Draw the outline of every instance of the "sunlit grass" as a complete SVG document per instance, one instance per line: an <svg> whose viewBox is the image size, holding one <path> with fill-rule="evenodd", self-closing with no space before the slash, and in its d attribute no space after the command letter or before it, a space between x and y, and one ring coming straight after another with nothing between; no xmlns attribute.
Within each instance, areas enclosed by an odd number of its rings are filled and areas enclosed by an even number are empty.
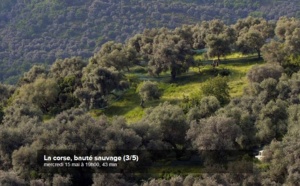
<svg viewBox="0 0 300 186"><path fill-rule="evenodd" d="M204 59L203 54L198 54L200 55L195 55L194 58L194 60L203 60Z"/></svg>
<svg viewBox="0 0 300 186"><path fill-rule="evenodd" d="M140 106L140 99L138 95L134 89L129 89L123 94L120 100L113 102L112 102L108 108L104 110L104 114L108 116L108 117L112 117L117 115L121 116L121 115L125 117L126 118L128 122L133 122L138 120L141 118L142 118L143 113L143 109Z"/></svg>
<svg viewBox="0 0 300 186"><path fill-rule="evenodd" d="M221 57L221 59L234 59L246 57L253 56L253 54L251 55L246 55L239 52L237 52L229 54L224 57Z"/></svg>
<svg viewBox="0 0 300 186"><path fill-rule="evenodd" d="M134 72L128 76L134 76L140 82L146 80L154 81L158 82L159 87L163 92L160 100L156 100L145 102L145 108L140 107L140 98L134 87L133 87L126 91L118 101L112 102L108 108L98 113L94 111L96 116L103 113L109 117L112 117L117 115L125 117L130 124L140 120L143 116L144 112L146 108L153 107L165 101L168 101L174 104L180 103L184 97L197 94L200 94L201 85L207 81L207 80L216 76L218 71L225 69L229 70L231 72L228 76L228 82L230 89L230 97L237 97L243 95L243 90L248 84L246 76L247 73L254 65L263 63L263 61L258 59L254 56L245 56L239 53L235 53L227 56L226 59L222 59L219 66L214 69L209 63L203 65L200 69L193 67L188 72L177 77L175 81L171 81L170 72L163 73L158 77L152 77L145 73L140 73ZM199 55L194 57L199 60L203 55Z"/></svg>

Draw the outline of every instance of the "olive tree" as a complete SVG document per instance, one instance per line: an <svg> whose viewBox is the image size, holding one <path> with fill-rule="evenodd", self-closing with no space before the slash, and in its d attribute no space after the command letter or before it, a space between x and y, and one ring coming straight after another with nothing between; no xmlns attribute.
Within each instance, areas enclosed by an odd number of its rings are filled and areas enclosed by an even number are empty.
<svg viewBox="0 0 300 186"><path fill-rule="evenodd" d="M194 120L197 120L208 117L214 114L220 107L220 103L216 97L212 96L208 96L201 99L199 105L195 107L191 108L187 114L187 120L190 122Z"/></svg>
<svg viewBox="0 0 300 186"><path fill-rule="evenodd" d="M299 44L300 28L299 30L300 21L294 18L281 17L276 24L275 32L276 36L275 40L267 44L262 47L262 53L266 61L270 63L278 63L284 67L286 72L290 74L299 71L299 64L298 64L300 52L299 49Z"/></svg>
<svg viewBox="0 0 300 186"><path fill-rule="evenodd" d="M232 150L240 148L238 142L241 135L241 130L239 126L235 124L234 119L228 117L220 116L213 116L206 119L203 119L198 122L197 121L193 121L190 126L189 130L187 132L187 139L191 140L193 147L198 150Z"/></svg>
<svg viewBox="0 0 300 186"><path fill-rule="evenodd" d="M206 48L208 48L208 52L207 52L209 57L217 57L218 61L218 64L220 61L220 57L225 55L231 52L231 46L234 42L235 36L235 31L234 29L230 27L225 25L222 21L218 20L213 20L208 22L206 30L207 33L204 40L206 44Z"/></svg>
<svg viewBox="0 0 300 186"><path fill-rule="evenodd" d="M71 179L70 175L69 175L65 177L58 174L56 174L53 176L53 180L52 182L53 186L58 186L62 185L67 186L73 184L71 183Z"/></svg>
<svg viewBox="0 0 300 186"><path fill-rule="evenodd" d="M93 173L93 185L91 186L99 186L116 185L121 185L128 186L133 184L128 182L121 176L123 175L120 174L110 174L106 173L106 174L95 173L94 175Z"/></svg>
<svg viewBox="0 0 300 186"><path fill-rule="evenodd" d="M277 185L297 185L300 179L299 174L300 173L299 166L299 158L294 158L299 156L299 144L297 139L300 136L296 137L286 136L282 141L278 141L274 140L267 146L264 149L265 158L264 159L265 163L268 163L270 167L266 171L262 181L269 183L277 183Z"/></svg>
<svg viewBox="0 0 300 186"><path fill-rule="evenodd" d="M145 114L141 122L149 125L156 128L160 131L162 141L163 141L170 144L174 149L179 149L180 145L184 145L185 143L185 131L187 130L188 126L186 122L185 116L182 109L179 106L173 105L167 102L166 102L154 108L148 109Z"/></svg>
<svg viewBox="0 0 300 186"><path fill-rule="evenodd" d="M256 112L260 112L261 108L256 106L257 102L256 102L254 97L252 97L244 95L243 97L239 98L235 98L231 100L229 104L222 108L217 111L216 115L221 116L228 117L234 119L235 123L235 124L239 126L242 132L240 137L238 140L238 142L241 148L245 149L249 149L254 148L257 144L257 138L255 137L257 130L256 126L255 128L255 123L258 117Z"/></svg>
<svg viewBox="0 0 300 186"><path fill-rule="evenodd" d="M150 60L148 64L149 72L154 75L158 75L162 72L171 71L171 77L174 81L176 77L182 73L188 70L188 69L193 63L193 59L190 55L190 51L191 47L186 41L182 40L179 36L170 34L161 34L154 37L153 48L153 53L150 57Z"/></svg>
<svg viewBox="0 0 300 186"><path fill-rule="evenodd" d="M0 83L0 105L5 106L7 102L7 100L11 97L15 90L15 87L11 85L8 85Z"/></svg>
<svg viewBox="0 0 300 186"><path fill-rule="evenodd" d="M5 118L4 116L2 127L0 131L0 169L6 170L11 168L11 156L13 152L22 146L26 145L31 144L38 135L39 135L40 127L42 120L42 113L40 109L29 103L17 101L5 109Z"/></svg>
<svg viewBox="0 0 300 186"><path fill-rule="evenodd" d="M202 21L201 24L199 24L195 25L192 29L192 35L193 43L192 47L195 49L201 49L205 48L205 39L206 35L208 32L207 33L208 23L206 21Z"/></svg>
<svg viewBox="0 0 300 186"><path fill-rule="evenodd" d="M245 54L256 52L258 56L258 58L261 58L261 48L266 42L266 41L274 36L274 29L275 25L261 18L246 17L248 18L240 19L234 26L234 27L237 33L237 39L236 43L237 45L237 49L241 52Z"/></svg>
<svg viewBox="0 0 300 186"><path fill-rule="evenodd" d="M287 131L287 120L288 116L287 111L287 103L284 101L280 100L276 100L276 103L275 101L271 101L266 104L262 109L255 124L257 131L256 135L257 137L261 142L261 143L266 144L270 142L274 139L281 140L284 135Z"/></svg>
<svg viewBox="0 0 300 186"><path fill-rule="evenodd" d="M265 37L264 39L261 32L251 28L246 32L242 34L239 38L238 36L237 44L239 51L240 51L244 54L252 53L253 52L257 52L258 59L259 58L261 58L261 48L265 43Z"/></svg>
<svg viewBox="0 0 300 186"><path fill-rule="evenodd" d="M221 105L227 104L229 102L230 98L229 91L229 87L226 78L220 76L214 77L216 78L211 79L201 86L201 90L204 96L214 96L217 98Z"/></svg>
<svg viewBox="0 0 300 186"><path fill-rule="evenodd" d="M207 36L206 36L205 40L206 44L206 46L208 49L208 56L212 58L213 57L217 57L218 61L219 64L220 60L220 57L228 54L231 52L230 43L231 45L231 40L226 34L222 34L218 35L211 34Z"/></svg>
<svg viewBox="0 0 300 186"><path fill-rule="evenodd" d="M25 180L22 179L14 172L13 171L7 172L1 170L0 173L0 185L5 186L25 186L26 184Z"/></svg>
<svg viewBox="0 0 300 186"><path fill-rule="evenodd" d="M155 99L159 99L161 95L161 93L158 87L157 83L149 81L145 81L141 83L140 83L137 88L137 92L138 92L141 98L141 106L144 107L144 101L147 101Z"/></svg>
<svg viewBox="0 0 300 186"><path fill-rule="evenodd" d="M112 94L112 91L115 90L122 89L121 84L123 78L121 73L114 68L109 68L98 66L94 66L91 62L85 69L83 74L82 83L82 87L78 87L74 93L75 96L80 100L82 104L86 109L99 108L107 105L106 97L110 94Z"/></svg>
<svg viewBox="0 0 300 186"><path fill-rule="evenodd" d="M103 136L101 134L105 129L107 123L105 118L99 118L98 122L94 119L88 114L84 113L84 111L80 109L72 109L63 112L55 117L54 119L47 122L44 126L43 133L39 139L40 143L49 148L52 146L56 146L56 150L61 147L66 147L71 150L80 149L84 150L89 151L99 148L106 143L101 140ZM49 138L53 139L51 143L45 140ZM53 132L46 132L51 131Z"/></svg>
<svg viewBox="0 0 300 186"><path fill-rule="evenodd" d="M58 99L59 91L59 87L56 81L53 79L38 78L32 83L24 85L17 90L17 95L16 93L15 99L19 99L22 100L27 101L39 107L43 112L44 113L49 113L53 110L51 110L55 105L56 100Z"/></svg>
<svg viewBox="0 0 300 186"><path fill-rule="evenodd" d="M2 122L2 120L4 116L4 108L7 104L8 103L8 99L12 96L15 90L15 87L13 86L7 85L0 83L0 125Z"/></svg>
<svg viewBox="0 0 300 186"><path fill-rule="evenodd" d="M283 68L281 66L277 65L273 65L269 64L270 65L265 65L257 66L257 65L251 68L249 72L247 73L247 77L250 82L255 82L259 83L263 81L263 80L268 78L272 78L276 80L279 80L283 72Z"/></svg>
<svg viewBox="0 0 300 186"><path fill-rule="evenodd" d="M74 76L78 79L80 79L82 76L82 71L84 66L85 68L86 64L81 58L77 57L71 57L73 58L60 59L56 60L52 65L49 74L49 76L54 78L56 79L60 78L64 78L68 76Z"/></svg>
<svg viewBox="0 0 300 186"><path fill-rule="evenodd" d="M128 69L126 70L129 71L129 67L136 63L137 53L136 49L133 48L138 46L136 46L127 45L126 46L120 43L116 43L112 41L109 41L102 45L100 50L90 59L94 61L94 62L104 67L113 67L119 71L124 69Z"/></svg>
<svg viewBox="0 0 300 186"><path fill-rule="evenodd" d="M266 44L265 43L261 49L262 55L265 61L269 63L274 64L284 65L286 64L288 60L287 57L288 57L287 52L284 48L284 43L278 41L272 40L272 41Z"/></svg>
<svg viewBox="0 0 300 186"><path fill-rule="evenodd" d="M38 65L34 65L30 70L23 75L23 77L21 77L18 83L19 86L26 84L33 83L36 79L41 78L46 78L48 73L48 72L45 67L46 66Z"/></svg>

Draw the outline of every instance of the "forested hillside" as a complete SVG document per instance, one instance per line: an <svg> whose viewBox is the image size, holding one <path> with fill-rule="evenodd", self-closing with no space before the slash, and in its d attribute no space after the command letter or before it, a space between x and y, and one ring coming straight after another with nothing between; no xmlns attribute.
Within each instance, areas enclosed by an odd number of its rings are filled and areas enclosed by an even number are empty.
<svg viewBox="0 0 300 186"><path fill-rule="evenodd" d="M274 0L228 0L224 1L202 0L183 0L179 1L161 0L112 0L106 1L94 0L1 0L0 5L0 61L0 81L5 81L11 83L16 83L19 76L25 71L29 70L32 64L52 64L56 59L74 56L80 56L84 58L89 58L99 49L101 45L107 41L112 40L118 42L122 42L147 28L161 27L174 28L183 24L187 24L198 23L204 20L220 19L229 24L236 22L240 18L244 18L250 15L257 17L262 17L268 20L276 20L281 16L296 17L300 17L299 6L299 1L295 0L284 1Z"/></svg>
<svg viewBox="0 0 300 186"><path fill-rule="evenodd" d="M247 17L229 25L219 20L203 21L197 24L179 26L173 29L164 28L148 29L131 37L124 43L113 41L106 42L86 61L79 57L58 59L48 68L42 65L35 65L21 77L16 85L0 84L0 185L101 185L141 185L145 186L164 185L194 186L199 185L253 185L257 186L272 185L298 185L300 178L300 153L299 149L300 125L300 20L295 18L281 17L275 23L261 18ZM141 161L131 161L135 154L124 164L110 160L93 159L94 157L111 156L122 156L121 160L128 160L124 150L134 150ZM264 150L263 157L259 160L254 157L260 150ZM77 161L77 156L93 157L89 160ZM113 169L102 169L109 162ZM87 163L100 164L102 166L91 166ZM182 164L184 160L189 160L187 164ZM230 152L238 156L233 157Z"/></svg>

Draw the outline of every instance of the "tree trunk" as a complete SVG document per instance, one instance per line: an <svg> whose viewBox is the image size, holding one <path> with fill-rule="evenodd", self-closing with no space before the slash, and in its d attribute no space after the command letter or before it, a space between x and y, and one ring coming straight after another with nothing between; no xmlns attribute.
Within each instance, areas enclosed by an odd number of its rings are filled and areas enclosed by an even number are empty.
<svg viewBox="0 0 300 186"><path fill-rule="evenodd" d="M171 141L167 139L163 139L162 141L169 143L173 148L174 152L175 150L176 155L176 159L179 160L180 156L181 158L184 152L185 152L183 148L183 150L178 149L177 145Z"/></svg>
<svg viewBox="0 0 300 186"><path fill-rule="evenodd" d="M172 69L171 73L171 77L172 81L174 81L176 77L176 70L174 69Z"/></svg>
<svg viewBox="0 0 300 186"><path fill-rule="evenodd" d="M262 58L261 57L261 54L260 49L257 49L258 59Z"/></svg>
<svg viewBox="0 0 300 186"><path fill-rule="evenodd" d="M143 109L144 107L144 100L142 98L141 101L140 105Z"/></svg>

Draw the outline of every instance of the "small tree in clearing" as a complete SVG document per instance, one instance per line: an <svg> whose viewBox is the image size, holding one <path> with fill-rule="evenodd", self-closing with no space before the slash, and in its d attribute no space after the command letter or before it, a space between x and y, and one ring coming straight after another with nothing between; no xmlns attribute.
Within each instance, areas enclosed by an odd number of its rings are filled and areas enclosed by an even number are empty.
<svg viewBox="0 0 300 186"><path fill-rule="evenodd" d="M161 93L158 87L157 83L149 81L145 81L141 83L140 83L137 88L137 92L138 92L141 98L141 107L144 107L144 102L147 101L157 99L159 99L161 95Z"/></svg>
<svg viewBox="0 0 300 186"><path fill-rule="evenodd" d="M214 96L217 98L221 105L225 105L226 104L230 101L229 88L227 81L228 81L226 78L219 76L216 77L208 81L203 85L201 86L201 90L204 96Z"/></svg>

